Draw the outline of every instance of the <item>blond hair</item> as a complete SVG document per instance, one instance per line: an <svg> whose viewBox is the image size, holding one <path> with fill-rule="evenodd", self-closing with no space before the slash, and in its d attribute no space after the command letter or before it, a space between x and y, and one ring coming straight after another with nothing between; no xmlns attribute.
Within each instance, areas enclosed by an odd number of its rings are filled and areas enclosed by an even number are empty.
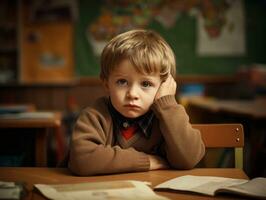
<svg viewBox="0 0 266 200"><path fill-rule="evenodd" d="M100 76L101 80L107 80L110 74L120 63L123 59L128 59L135 68L139 73L146 74L159 73L161 80L165 80L170 72L174 78L176 73L176 68L175 57L173 52L171 48L163 38L157 33L153 31L149 30L133 30L118 35L108 42L103 51L101 55L101 69Z"/></svg>

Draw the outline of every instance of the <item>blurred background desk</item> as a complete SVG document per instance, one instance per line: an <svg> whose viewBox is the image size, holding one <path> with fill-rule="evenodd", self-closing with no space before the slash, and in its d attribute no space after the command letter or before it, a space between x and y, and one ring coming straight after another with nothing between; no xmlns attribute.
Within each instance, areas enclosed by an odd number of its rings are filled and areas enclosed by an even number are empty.
<svg viewBox="0 0 266 200"><path fill-rule="evenodd" d="M225 100L216 98L200 96L192 97L187 96L189 97L182 97L181 100L184 105L188 107L195 107L201 109L205 109L212 112L225 112L236 115L245 115L254 119L259 120L266 119L266 97L257 98L249 100L237 99L229 100Z"/></svg>
<svg viewBox="0 0 266 200"><path fill-rule="evenodd" d="M213 123L224 122L228 123L233 122L242 123L244 126L245 137L244 158L244 169L247 174L251 177L262 176L266 177L266 107L266 98L264 97L257 98L245 100L243 99L222 99L203 96L188 96L184 97L181 97L180 100L185 107L188 113L191 118L192 123Z"/></svg>
<svg viewBox="0 0 266 200"><path fill-rule="evenodd" d="M4 134L10 134L9 129L15 129L13 136L17 138L18 137L27 137L26 133L31 133L34 129L34 149L35 147L34 158L35 166L43 167L47 165L47 142L48 134L50 131L56 134L57 141L59 142L58 147L62 147L62 138L60 138L61 117L61 113L57 112L27 112L23 113L18 113L4 116L0 117L1 139L3 143L6 138ZM26 141L19 141L22 142L28 142ZM28 131L22 131L26 129ZM25 135L20 136L24 133Z"/></svg>

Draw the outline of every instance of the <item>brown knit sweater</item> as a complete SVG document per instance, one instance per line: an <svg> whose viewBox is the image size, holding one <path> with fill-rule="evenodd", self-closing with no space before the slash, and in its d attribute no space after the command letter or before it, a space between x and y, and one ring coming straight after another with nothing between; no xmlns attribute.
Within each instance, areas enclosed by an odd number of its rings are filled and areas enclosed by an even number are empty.
<svg viewBox="0 0 266 200"><path fill-rule="evenodd" d="M177 103L175 97L169 95L156 100L151 107L154 112L156 117L152 126L152 133L150 138L146 138L143 134L139 134L128 141L118 140L117 133L114 133L113 122L108 109L108 97L103 97L98 99L93 107L89 107L83 110L77 121L74 129L70 146L70 152L68 166L71 171L75 174L84 176L100 174L104 174L128 172L148 171L150 166L149 158L147 154L158 154L165 157L171 167L177 169L189 169L195 166L201 159L205 152L205 147L202 141L200 131L192 128L189 122L189 118L183 106Z"/></svg>

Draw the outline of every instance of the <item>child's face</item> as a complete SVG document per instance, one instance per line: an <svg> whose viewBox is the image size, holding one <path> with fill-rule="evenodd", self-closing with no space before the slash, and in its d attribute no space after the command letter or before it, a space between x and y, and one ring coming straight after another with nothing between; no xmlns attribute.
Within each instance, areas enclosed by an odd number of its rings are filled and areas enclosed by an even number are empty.
<svg viewBox="0 0 266 200"><path fill-rule="evenodd" d="M146 113L149 109L154 100L157 91L160 86L161 82L159 73L150 75L144 75L137 72L132 65L128 60L123 60L120 64L110 75L108 81L106 81L105 86L110 96L112 104L115 108L118 111L124 116L130 118L135 118L140 116Z"/></svg>

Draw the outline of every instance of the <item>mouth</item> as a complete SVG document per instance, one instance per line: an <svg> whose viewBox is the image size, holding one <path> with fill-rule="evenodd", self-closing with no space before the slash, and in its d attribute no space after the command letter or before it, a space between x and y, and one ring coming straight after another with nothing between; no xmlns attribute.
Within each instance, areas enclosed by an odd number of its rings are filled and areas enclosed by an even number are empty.
<svg viewBox="0 0 266 200"><path fill-rule="evenodd" d="M140 107L136 105L127 104L123 106L130 109L140 109Z"/></svg>

